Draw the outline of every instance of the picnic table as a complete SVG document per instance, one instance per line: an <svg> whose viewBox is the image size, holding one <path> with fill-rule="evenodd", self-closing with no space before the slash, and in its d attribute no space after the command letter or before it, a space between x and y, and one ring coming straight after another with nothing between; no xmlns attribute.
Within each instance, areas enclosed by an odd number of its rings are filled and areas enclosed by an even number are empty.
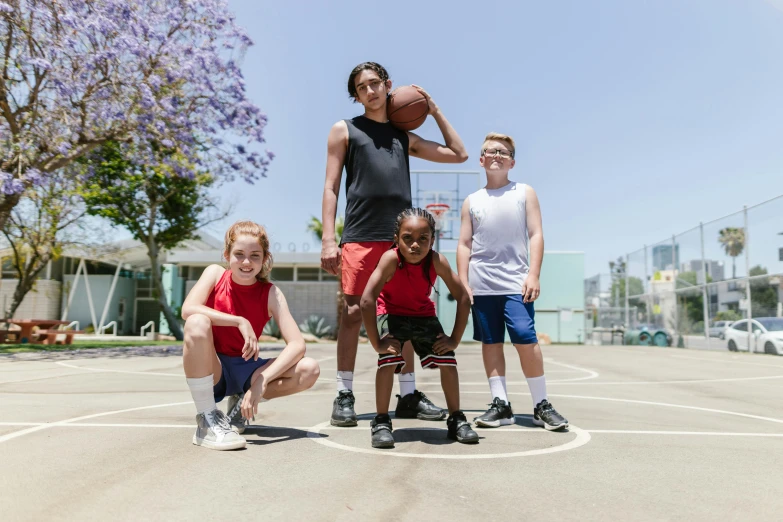
<svg viewBox="0 0 783 522"><path fill-rule="evenodd" d="M83 333L72 330L56 330L57 327L69 324L69 321L54 320L48 319L2 319L0 322L19 326L21 330L5 330L3 333L7 340L6 342L40 344L55 344L58 335L65 335L64 344L71 344L74 333ZM38 326L38 331L34 333L33 329ZM15 338L12 340L7 338L11 336Z"/></svg>

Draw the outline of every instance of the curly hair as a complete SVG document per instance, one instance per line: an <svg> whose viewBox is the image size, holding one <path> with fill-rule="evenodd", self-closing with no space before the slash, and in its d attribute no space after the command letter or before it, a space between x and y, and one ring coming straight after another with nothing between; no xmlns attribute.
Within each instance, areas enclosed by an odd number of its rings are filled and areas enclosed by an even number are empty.
<svg viewBox="0 0 783 522"><path fill-rule="evenodd" d="M403 222L409 218L415 217L424 219L428 223L433 239L437 233L435 220L432 214L426 210L421 208L407 208L398 214L395 224L394 232L395 244L399 238L399 233ZM435 282L430 279L430 268L432 264L432 258L434 250L431 248L423 263L423 274L432 290ZM402 267L402 260L399 265Z"/></svg>
<svg viewBox="0 0 783 522"><path fill-rule="evenodd" d="M273 257L269 248L269 240L267 232L263 226L251 221L237 221L226 231L225 238L224 255L228 260L232 248L237 238L242 235L248 235L257 239L264 252L264 259L261 270L256 276L257 281L268 283L273 264Z"/></svg>
<svg viewBox="0 0 783 522"><path fill-rule="evenodd" d="M358 94L356 90L355 81L356 76L365 70L370 70L377 73L381 81L385 82L389 79L389 75L386 69L378 63L372 62L363 62L355 67L350 73L347 84L349 96L355 101L358 99Z"/></svg>

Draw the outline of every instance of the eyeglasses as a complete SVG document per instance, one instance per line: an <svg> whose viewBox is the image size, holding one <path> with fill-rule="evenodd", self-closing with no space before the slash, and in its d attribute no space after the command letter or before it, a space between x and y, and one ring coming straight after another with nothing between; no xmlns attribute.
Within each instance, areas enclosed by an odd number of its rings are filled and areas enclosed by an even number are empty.
<svg viewBox="0 0 783 522"><path fill-rule="evenodd" d="M503 149L483 149L482 155L489 157L494 157L498 155L502 158L506 159L514 157L514 153Z"/></svg>
<svg viewBox="0 0 783 522"><path fill-rule="evenodd" d="M357 92L366 93L370 87L375 91L379 89L384 82L378 78L377 80L373 80L365 84L360 85L356 88Z"/></svg>

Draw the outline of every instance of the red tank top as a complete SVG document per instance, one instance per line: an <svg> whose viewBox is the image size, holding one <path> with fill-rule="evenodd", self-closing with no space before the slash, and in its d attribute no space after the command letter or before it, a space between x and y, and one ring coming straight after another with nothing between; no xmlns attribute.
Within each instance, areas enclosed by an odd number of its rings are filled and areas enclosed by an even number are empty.
<svg viewBox="0 0 783 522"><path fill-rule="evenodd" d="M429 296L437 277L431 252L428 259L417 265L405 262L396 246L394 250L398 258L398 265L392 278L385 284L377 301L376 315L385 314L424 317L431 317L436 316L435 305ZM429 264L429 272L428 277L424 277L424 268Z"/></svg>
<svg viewBox="0 0 783 522"><path fill-rule="evenodd" d="M207 299L206 306L220 312L243 317L249 320L257 337L261 335L264 327L270 317L268 309L268 297L272 284L258 281L251 285L242 285L235 283L232 279L230 269L226 269L220 279ZM212 325L212 331L216 352L230 356L241 356L244 343L244 339L237 326L218 326Z"/></svg>

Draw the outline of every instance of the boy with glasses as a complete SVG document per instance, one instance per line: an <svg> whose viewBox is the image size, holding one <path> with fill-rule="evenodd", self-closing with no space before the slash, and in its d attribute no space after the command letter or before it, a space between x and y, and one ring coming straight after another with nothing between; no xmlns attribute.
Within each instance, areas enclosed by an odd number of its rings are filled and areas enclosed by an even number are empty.
<svg viewBox="0 0 783 522"><path fill-rule="evenodd" d="M493 399L488 410L474 420L478 427L492 428L514 423L514 416L507 394L505 379L506 368L503 347L506 329L518 353L533 401L533 423L548 430L566 429L569 423L548 403L542 353L535 332L533 303L540 295L539 277L543 258L544 244L540 207L536 193L530 186L508 180L509 170L514 167L515 143L510 136L491 132L485 137L479 162L486 172L487 186L466 198L461 210L461 225L457 256L458 274L471 299L475 340L482 342L483 359Z"/></svg>

